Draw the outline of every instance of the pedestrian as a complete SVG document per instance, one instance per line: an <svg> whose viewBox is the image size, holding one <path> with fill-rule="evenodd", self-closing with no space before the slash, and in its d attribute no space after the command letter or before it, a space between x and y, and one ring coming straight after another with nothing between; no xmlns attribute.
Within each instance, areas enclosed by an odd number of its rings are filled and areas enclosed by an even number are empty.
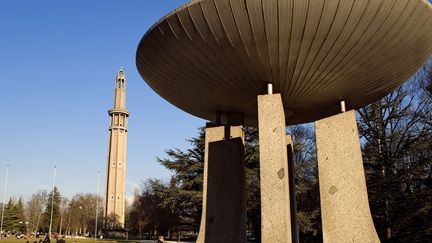
<svg viewBox="0 0 432 243"><path fill-rule="evenodd" d="M50 237L48 233L43 241L43 243L50 243Z"/></svg>
<svg viewBox="0 0 432 243"><path fill-rule="evenodd" d="M164 236L159 236L157 242L158 243L163 243L164 241Z"/></svg>

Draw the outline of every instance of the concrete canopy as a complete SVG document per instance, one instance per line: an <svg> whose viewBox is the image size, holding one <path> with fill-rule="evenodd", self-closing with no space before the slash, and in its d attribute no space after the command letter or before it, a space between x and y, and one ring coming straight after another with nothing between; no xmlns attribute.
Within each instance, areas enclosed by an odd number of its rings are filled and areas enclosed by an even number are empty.
<svg viewBox="0 0 432 243"><path fill-rule="evenodd" d="M348 109L357 109L382 97L403 83L423 65L432 52L432 6L425 0L239 0L194 0L165 16L146 33L139 44L136 56L137 69L145 81L161 96L184 111L211 121L215 121L217 112L239 112L244 114L245 125L257 126L257 95L266 93L266 83L273 83L275 92L281 94L286 115L287 125L309 122L335 114L340 111L339 101L346 101Z"/></svg>

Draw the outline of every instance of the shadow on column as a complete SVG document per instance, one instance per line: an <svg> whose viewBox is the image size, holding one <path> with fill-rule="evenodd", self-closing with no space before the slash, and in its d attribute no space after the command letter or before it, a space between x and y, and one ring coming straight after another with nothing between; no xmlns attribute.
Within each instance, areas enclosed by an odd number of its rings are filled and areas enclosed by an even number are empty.
<svg viewBox="0 0 432 243"><path fill-rule="evenodd" d="M245 185L245 176L244 145L241 137L218 141L209 143L208 154L207 201L205 223L205 236L204 242L246 242L246 234Z"/></svg>
<svg viewBox="0 0 432 243"><path fill-rule="evenodd" d="M290 195L290 200L291 220L291 224L292 242L294 243L298 243L299 241L298 221L297 216L296 198L295 193L296 195L295 180L295 159L293 145L292 137L289 135L287 135L287 143L288 163L288 167Z"/></svg>

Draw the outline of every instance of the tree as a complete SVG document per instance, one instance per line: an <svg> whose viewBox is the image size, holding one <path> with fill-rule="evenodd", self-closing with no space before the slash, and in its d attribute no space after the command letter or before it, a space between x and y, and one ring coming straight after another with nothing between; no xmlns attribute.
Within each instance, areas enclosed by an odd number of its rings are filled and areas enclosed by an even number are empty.
<svg viewBox="0 0 432 243"><path fill-rule="evenodd" d="M93 234L95 230L96 211L96 207L98 207L98 224L101 229L102 225L103 218L102 216L103 212L102 199L97 195L93 193L78 193L72 197L72 199L68 202L64 202L64 208L65 212L63 214L64 224L66 228L65 231L69 234L78 235L82 235ZM109 229L115 229L119 228L119 223L117 217L113 215L109 215L107 222ZM95 205L98 200L99 204Z"/></svg>
<svg viewBox="0 0 432 243"><path fill-rule="evenodd" d="M179 213L180 208L170 200L176 197L169 194L174 190L170 189L170 185L157 180L150 179L143 184L140 192L135 192L135 197L130 210L128 218L130 219L129 226L135 233L141 234L145 232L152 236L156 233L156 235L165 235L174 229L179 223L180 218Z"/></svg>
<svg viewBox="0 0 432 243"><path fill-rule="evenodd" d="M292 135L293 141L295 176L295 186L297 213L297 221L298 223L300 242L307 242L322 241L321 232L320 202L319 199L319 187L317 179L318 175L315 136L313 127L309 125L297 125L289 128L288 133Z"/></svg>
<svg viewBox="0 0 432 243"><path fill-rule="evenodd" d="M50 231L49 230L50 223L51 219L51 209L52 211L52 232L58 232L59 230L61 214L60 211L61 199L62 201L61 195L57 187L53 187L55 188L49 193L47 202L46 203L44 212L42 216L42 229L46 232Z"/></svg>
<svg viewBox="0 0 432 243"><path fill-rule="evenodd" d="M26 220L24 214L24 212L23 201L21 197L17 202L14 198L11 198L5 206L4 223L4 230L7 231L14 233L18 232L25 233L26 231Z"/></svg>
<svg viewBox="0 0 432 243"><path fill-rule="evenodd" d="M62 198L62 200L60 206L60 214L61 214L60 218L59 233L60 235L65 232L64 231L65 221L64 223L65 216L67 212L69 204L69 200L66 198Z"/></svg>
<svg viewBox="0 0 432 243"><path fill-rule="evenodd" d="M166 189L169 191L168 196L165 200L164 204L171 207L173 211L177 211L179 219L181 218L176 226L180 227L181 225L191 227L193 231L198 231L201 217L202 203L202 188L204 168L204 149L205 143L204 139L205 135L204 129L200 127L198 136L189 140L188 140L193 147L184 152L178 149L171 149L165 152L170 159L162 159L158 158L158 162L160 163L170 170L174 172L169 187ZM157 192L159 190L153 190Z"/></svg>
<svg viewBox="0 0 432 243"><path fill-rule="evenodd" d="M48 197L48 195L46 191L38 191L37 193L33 194L32 195L30 199L27 203L25 209L25 214L27 219L29 223L29 230L34 233L38 231L41 223L42 215L44 211L44 208L47 203Z"/></svg>
<svg viewBox="0 0 432 243"><path fill-rule="evenodd" d="M110 231L115 230L119 230L121 229L121 225L118 214L112 213L108 215L107 215L105 227L106 227L106 230ZM86 232L86 230L84 230L84 235Z"/></svg>
<svg viewBox="0 0 432 243"><path fill-rule="evenodd" d="M261 218L260 185L259 162L259 147L258 130L255 128L248 127L244 128L245 134L245 154L246 176L246 205L247 221L246 219L247 231L251 232L251 237L257 239L261 239Z"/></svg>
<svg viewBox="0 0 432 243"><path fill-rule="evenodd" d="M425 89L425 83L430 83L431 66L427 65L416 77L380 100L359 110L359 116L358 121L367 178L370 203L374 221L380 238L389 241L415 242L432 237L432 187L431 183L432 153L431 100Z"/></svg>
<svg viewBox="0 0 432 243"><path fill-rule="evenodd" d="M26 233L27 231L27 223L26 218L24 214L24 208L23 199L20 197L18 201L14 207L16 212L16 216L19 223L18 231L22 233Z"/></svg>
<svg viewBox="0 0 432 243"><path fill-rule="evenodd" d="M10 198L8 202L5 206L4 216L3 225L4 231L15 232L19 231L19 218L16 206L16 201L14 198Z"/></svg>

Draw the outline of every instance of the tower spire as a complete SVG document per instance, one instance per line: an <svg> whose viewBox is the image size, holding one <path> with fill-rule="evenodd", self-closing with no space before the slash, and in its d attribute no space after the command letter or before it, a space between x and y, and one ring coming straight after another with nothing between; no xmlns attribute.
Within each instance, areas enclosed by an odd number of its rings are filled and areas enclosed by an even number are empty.
<svg viewBox="0 0 432 243"><path fill-rule="evenodd" d="M115 94L114 105L114 109L125 109L126 83L126 76L122 66L121 66L116 76L116 83Z"/></svg>
<svg viewBox="0 0 432 243"><path fill-rule="evenodd" d="M125 193L126 151L127 129L129 113L126 108L125 104L126 96L126 76L122 66L121 66L115 78L115 87L114 108L108 111L111 120L109 130L109 142L107 168L107 176L105 202L105 218L117 220L120 226L124 228L125 212Z"/></svg>

